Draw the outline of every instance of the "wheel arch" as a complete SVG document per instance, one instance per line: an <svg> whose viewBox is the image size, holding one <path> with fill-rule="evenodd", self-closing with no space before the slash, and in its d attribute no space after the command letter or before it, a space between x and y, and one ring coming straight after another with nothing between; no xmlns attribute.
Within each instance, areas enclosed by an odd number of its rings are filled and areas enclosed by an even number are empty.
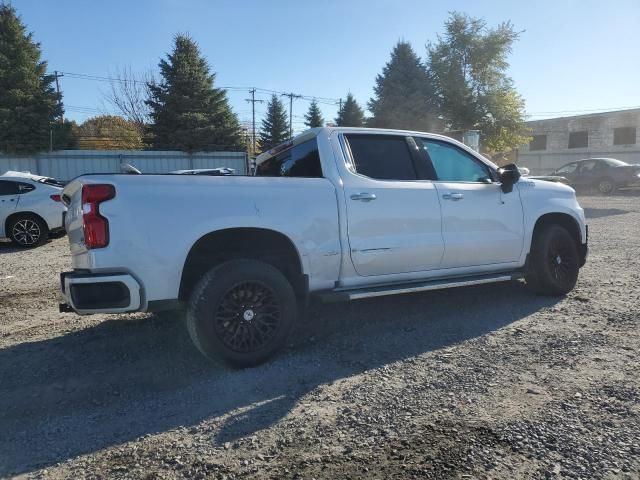
<svg viewBox="0 0 640 480"><path fill-rule="evenodd" d="M179 299L183 301L187 299L198 280L213 267L232 259L244 258L260 260L270 264L282 272L289 281L298 297L306 297L308 293L308 277L304 274L302 258L296 245L287 235L271 229L259 227L235 227L210 232L200 237L190 248L183 265L179 289Z"/></svg>
<svg viewBox="0 0 640 480"><path fill-rule="evenodd" d="M535 238L536 233L540 231L544 226L552 224L560 225L567 230L575 241L578 248L582 243L582 234L580 226L577 220L570 214L558 212L553 212L551 213L546 213L542 215L537 219L532 232L532 237L531 244L533 244L533 238Z"/></svg>
<svg viewBox="0 0 640 480"><path fill-rule="evenodd" d="M47 228L48 231L49 226L46 220L40 215L34 212L30 211L16 211L18 212L13 212L6 218L4 226L5 234L8 238L9 232L9 226L12 221L17 217L24 216L30 216L35 217L42 221Z"/></svg>

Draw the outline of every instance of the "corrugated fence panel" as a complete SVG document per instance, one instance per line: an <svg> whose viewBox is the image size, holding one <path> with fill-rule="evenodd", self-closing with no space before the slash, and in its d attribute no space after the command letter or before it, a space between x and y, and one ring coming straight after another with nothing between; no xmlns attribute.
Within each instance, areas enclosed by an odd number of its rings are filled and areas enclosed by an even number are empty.
<svg viewBox="0 0 640 480"><path fill-rule="evenodd" d="M64 150L37 154L31 157L22 157L0 156L0 175L8 170L24 171L68 181L80 175L90 173L117 173L121 171L121 164L129 163L144 173L167 173L171 171L183 169L228 167L234 169L236 174L241 175L246 174L246 152L200 152L192 154L173 151L109 151L87 150Z"/></svg>
<svg viewBox="0 0 640 480"><path fill-rule="evenodd" d="M37 160L34 158L16 158L0 156L0 174L10 170L19 171L33 171L37 170Z"/></svg>

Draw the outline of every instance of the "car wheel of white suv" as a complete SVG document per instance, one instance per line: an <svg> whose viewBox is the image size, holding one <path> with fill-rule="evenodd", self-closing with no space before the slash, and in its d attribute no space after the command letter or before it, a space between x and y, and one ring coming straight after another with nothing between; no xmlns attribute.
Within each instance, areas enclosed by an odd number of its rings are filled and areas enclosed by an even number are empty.
<svg viewBox="0 0 640 480"><path fill-rule="evenodd" d="M8 229L9 236L14 243L19 246L25 248L33 248L41 245L48 239L48 228L45 222L40 218L34 215L28 214L22 214L15 217L9 222Z"/></svg>

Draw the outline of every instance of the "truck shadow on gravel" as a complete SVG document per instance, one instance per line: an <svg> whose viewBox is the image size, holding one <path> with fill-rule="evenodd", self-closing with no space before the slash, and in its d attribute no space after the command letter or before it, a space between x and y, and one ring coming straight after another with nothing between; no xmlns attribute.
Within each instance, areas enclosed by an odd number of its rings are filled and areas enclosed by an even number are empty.
<svg viewBox="0 0 640 480"><path fill-rule="evenodd" d="M28 472L147 435L209 421L214 445L234 440L272 426L288 414L301 397L320 386L381 366L472 339L504 327L557 302L553 299L533 296L519 284L502 284L367 300L348 304L314 305L302 320L286 351L268 364L252 369L234 371L213 367L193 350L183 325L174 319L155 316L122 318L113 317L97 325L47 340L20 344L0 350L0 477Z"/></svg>

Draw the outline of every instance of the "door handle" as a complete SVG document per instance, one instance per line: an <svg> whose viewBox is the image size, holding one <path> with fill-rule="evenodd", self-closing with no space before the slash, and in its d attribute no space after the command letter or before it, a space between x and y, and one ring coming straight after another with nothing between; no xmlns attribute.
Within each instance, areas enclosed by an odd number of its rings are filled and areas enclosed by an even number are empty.
<svg viewBox="0 0 640 480"><path fill-rule="evenodd" d="M367 202L370 201L374 200L377 198L375 194L372 193L362 192L363 193L353 194L349 197L353 200L358 200Z"/></svg>
<svg viewBox="0 0 640 480"><path fill-rule="evenodd" d="M442 197L444 199L456 201L460 200L464 198L464 194L457 192L451 192L449 193L443 194Z"/></svg>

